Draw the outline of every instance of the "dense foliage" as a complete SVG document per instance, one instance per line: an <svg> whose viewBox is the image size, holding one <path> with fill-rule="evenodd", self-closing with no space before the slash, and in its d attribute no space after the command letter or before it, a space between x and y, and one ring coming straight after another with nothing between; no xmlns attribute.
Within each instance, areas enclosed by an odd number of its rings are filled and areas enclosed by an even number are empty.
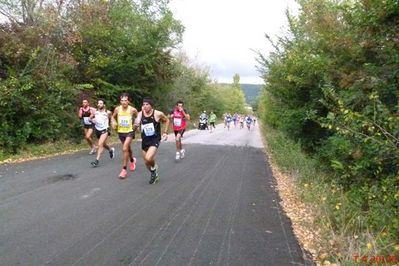
<svg viewBox="0 0 399 266"><path fill-rule="evenodd" d="M143 96L150 95L157 100L164 93L170 90L176 73L171 50L180 42L183 26L175 20L167 7L167 1L132 1L120 0L108 2L104 1L46 1L2 1L0 3L0 13L9 18L0 25L0 119L2 126L0 130L0 146L4 152L16 153L25 143L35 143L58 139L80 136L79 122L76 117L76 109L83 98L95 99L101 97L106 99L110 108L117 103L117 96L122 92L127 92L133 95L134 103L138 103Z"/></svg>
<svg viewBox="0 0 399 266"><path fill-rule="evenodd" d="M290 26L287 36L281 37L273 44L276 49L269 57L260 54L258 58L266 86L259 104L264 120L269 124L285 132L301 143L305 150L319 159L322 165L333 174L329 182L332 187L339 186L348 200L332 222L337 226L341 226L355 217L359 220L360 230L369 230L383 234L386 239L399 239L399 130L399 2L395 0L375 1L371 0L347 1L313 0L300 0L301 13L296 17L289 17Z"/></svg>
<svg viewBox="0 0 399 266"><path fill-rule="evenodd" d="M138 106L143 97L148 96L153 98L157 108L168 112L178 98L184 100L194 116L202 110L213 110L221 115L232 103L243 109L243 96L241 91L227 93L211 82L208 72L200 68L191 66L183 56L175 55L184 29L168 8L168 0L122 0L108 1L94 0L76 1L0 0L0 17L8 18L0 20L0 131L0 154L16 153L28 143L39 143L63 139L72 139L81 140L81 127L76 115L78 106L83 98L88 98L94 106L97 98L105 98L109 110L118 104L118 96L123 92L128 92L132 97L133 105Z"/></svg>

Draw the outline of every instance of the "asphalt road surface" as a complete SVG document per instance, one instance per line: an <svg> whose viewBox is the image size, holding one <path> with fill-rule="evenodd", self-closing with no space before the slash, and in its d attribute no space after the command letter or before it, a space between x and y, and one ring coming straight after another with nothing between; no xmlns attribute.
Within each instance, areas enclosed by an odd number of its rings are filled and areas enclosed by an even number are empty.
<svg viewBox="0 0 399 266"><path fill-rule="evenodd" d="M200 265L313 265L301 249L293 234L290 222L280 207L276 185L268 165L258 129L254 128L250 131L233 127L229 131L219 124L214 132L194 130L186 133L183 140L186 150L186 158L175 163L175 148L172 134L169 141L161 143L157 157L160 173L160 182L152 185L148 183L150 175L144 166L142 159L138 155L137 168L126 180L117 179L121 165L120 145L116 146L116 156L113 160L104 152L99 168L92 168L89 163L95 157L84 151L74 154L22 163L0 165L0 265ZM140 143L134 142L133 151L139 155Z"/></svg>

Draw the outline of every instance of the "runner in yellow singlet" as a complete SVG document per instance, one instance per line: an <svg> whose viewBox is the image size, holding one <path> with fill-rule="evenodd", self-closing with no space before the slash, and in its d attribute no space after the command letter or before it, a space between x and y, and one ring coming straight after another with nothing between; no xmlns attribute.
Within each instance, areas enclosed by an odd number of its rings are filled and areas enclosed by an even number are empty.
<svg viewBox="0 0 399 266"><path fill-rule="evenodd" d="M136 159L133 155L131 147L131 143L135 136L135 132L133 129L133 125L134 119L137 115L137 109L129 105L129 96L126 92L120 95L120 106L116 107L113 114L112 119L112 127L117 130L119 137L122 144L123 155L122 160L122 169L119 175L119 178L123 179L127 178L127 164L129 161L129 167L130 171L134 171L136 167Z"/></svg>

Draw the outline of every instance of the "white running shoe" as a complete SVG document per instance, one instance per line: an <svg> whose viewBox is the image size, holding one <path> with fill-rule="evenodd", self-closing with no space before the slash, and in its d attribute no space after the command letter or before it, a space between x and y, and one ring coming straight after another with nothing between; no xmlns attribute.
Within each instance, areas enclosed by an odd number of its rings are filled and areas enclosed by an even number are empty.
<svg viewBox="0 0 399 266"><path fill-rule="evenodd" d="M89 151L89 155L97 154L96 153L96 148L92 148L90 152Z"/></svg>
<svg viewBox="0 0 399 266"><path fill-rule="evenodd" d="M176 157L175 158L176 160L180 160L180 153L178 152L176 152Z"/></svg>
<svg viewBox="0 0 399 266"><path fill-rule="evenodd" d="M185 149L182 149L180 152L180 157L182 160L185 156Z"/></svg>
<svg viewBox="0 0 399 266"><path fill-rule="evenodd" d="M110 158L113 159L115 155L115 149L113 146L109 151Z"/></svg>

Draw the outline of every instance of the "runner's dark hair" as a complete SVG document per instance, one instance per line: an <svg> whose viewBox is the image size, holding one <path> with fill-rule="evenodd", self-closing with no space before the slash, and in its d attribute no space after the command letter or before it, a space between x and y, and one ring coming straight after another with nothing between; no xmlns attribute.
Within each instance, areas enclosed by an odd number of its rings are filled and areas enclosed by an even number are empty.
<svg viewBox="0 0 399 266"><path fill-rule="evenodd" d="M145 103L147 103L151 105L151 107L155 107L153 105L153 100L151 98L147 97L143 98L142 102Z"/></svg>
<svg viewBox="0 0 399 266"><path fill-rule="evenodd" d="M120 100L124 97L127 97L130 102L130 97L128 93L124 92L126 93L122 93L119 98Z"/></svg>

